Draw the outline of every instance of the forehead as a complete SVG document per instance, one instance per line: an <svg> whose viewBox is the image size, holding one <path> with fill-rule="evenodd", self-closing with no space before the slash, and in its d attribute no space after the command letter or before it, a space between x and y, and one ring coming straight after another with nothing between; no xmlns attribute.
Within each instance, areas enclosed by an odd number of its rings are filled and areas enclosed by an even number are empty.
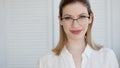
<svg viewBox="0 0 120 68"><path fill-rule="evenodd" d="M70 15L79 15L83 13L88 14L88 11L86 6L79 2L74 2L76 3L72 3L67 5L63 8L63 15L67 14Z"/></svg>

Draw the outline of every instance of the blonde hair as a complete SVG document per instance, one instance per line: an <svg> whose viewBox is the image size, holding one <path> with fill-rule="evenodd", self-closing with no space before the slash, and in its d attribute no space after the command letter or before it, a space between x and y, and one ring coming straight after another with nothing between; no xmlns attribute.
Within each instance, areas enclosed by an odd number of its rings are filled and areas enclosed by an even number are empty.
<svg viewBox="0 0 120 68"><path fill-rule="evenodd" d="M92 19L92 22L88 25L88 29L86 33L86 39L85 39L87 44L91 46L90 47L96 50L98 50L102 48L102 46L98 45L95 44L92 38L92 33L91 33L93 22L94 16L92 11L91 10L90 5L88 1L89 0L61 0L60 6L59 10L60 8L59 14L61 18L62 16L63 7L71 3L79 2L84 4L82 5L85 5L87 7L89 15L91 15ZM55 48L52 50L55 54L59 56L64 46L65 44L66 46L67 40L68 42L67 37L64 30L62 25L60 25L60 34L59 41L56 47L57 48Z"/></svg>

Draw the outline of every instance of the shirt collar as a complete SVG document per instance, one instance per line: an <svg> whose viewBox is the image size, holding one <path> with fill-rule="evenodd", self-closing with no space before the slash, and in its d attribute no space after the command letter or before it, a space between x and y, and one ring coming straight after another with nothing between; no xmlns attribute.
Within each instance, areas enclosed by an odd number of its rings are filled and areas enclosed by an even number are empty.
<svg viewBox="0 0 120 68"><path fill-rule="evenodd" d="M85 49L83 53L82 52L82 56L90 57L91 55L92 52L93 54L94 50L90 47L91 46L87 44ZM72 56L72 55L68 50L65 45L61 53L61 55L66 55L66 57L69 56L73 57Z"/></svg>

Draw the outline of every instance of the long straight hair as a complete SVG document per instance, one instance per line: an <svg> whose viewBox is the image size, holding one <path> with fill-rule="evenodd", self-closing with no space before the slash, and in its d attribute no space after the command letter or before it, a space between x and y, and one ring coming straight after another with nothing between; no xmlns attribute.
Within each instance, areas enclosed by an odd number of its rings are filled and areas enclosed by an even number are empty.
<svg viewBox="0 0 120 68"><path fill-rule="evenodd" d="M91 46L90 47L94 49L95 50L99 50L102 46L99 45L99 46L95 44L92 38L92 33L91 33L93 22L94 16L90 6L90 4L88 0L61 0L59 7L59 14L60 18L62 18L63 10L64 7L69 4L79 2L83 4L87 9L88 10L88 14L92 16L89 17L92 17L92 21L88 26L88 28L86 34L85 33L86 38L85 39L87 44ZM62 25L60 25L60 34L59 41L56 47L56 49L55 47L52 51L58 56L59 56L64 46L65 44L66 46L67 41L68 43L67 37Z"/></svg>

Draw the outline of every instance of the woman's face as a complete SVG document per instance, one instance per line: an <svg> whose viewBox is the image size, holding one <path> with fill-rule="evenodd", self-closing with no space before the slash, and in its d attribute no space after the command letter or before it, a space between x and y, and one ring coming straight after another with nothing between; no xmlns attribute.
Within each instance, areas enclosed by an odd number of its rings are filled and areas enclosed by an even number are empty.
<svg viewBox="0 0 120 68"><path fill-rule="evenodd" d="M85 35L88 28L88 26L91 22L91 18L88 13L87 7L82 4L82 3L77 2L75 3L69 4L64 7L63 9L62 20L60 20L60 23L63 27L68 39L74 39L78 40L82 38L84 38Z"/></svg>

